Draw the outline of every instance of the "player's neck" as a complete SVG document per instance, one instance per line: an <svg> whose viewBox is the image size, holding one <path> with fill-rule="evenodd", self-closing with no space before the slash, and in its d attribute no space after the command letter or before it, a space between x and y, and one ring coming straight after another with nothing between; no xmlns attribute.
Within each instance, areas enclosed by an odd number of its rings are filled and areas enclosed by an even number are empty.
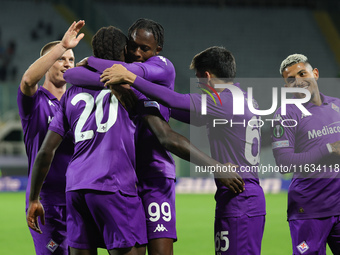
<svg viewBox="0 0 340 255"><path fill-rule="evenodd" d="M65 93L66 89L66 82L65 84L60 86L56 86L51 82L45 80L43 87L47 90L53 95L60 101L61 98L64 93Z"/></svg>
<svg viewBox="0 0 340 255"><path fill-rule="evenodd" d="M232 82L227 82L224 80L216 78L212 79L214 80L211 80L212 85L218 93L222 92L225 88L215 88L215 84L228 84L232 85L234 83Z"/></svg>
<svg viewBox="0 0 340 255"><path fill-rule="evenodd" d="M316 93L313 95L311 100L309 101L312 103L318 106L319 106L323 103L322 102L321 96L318 90L318 93Z"/></svg>

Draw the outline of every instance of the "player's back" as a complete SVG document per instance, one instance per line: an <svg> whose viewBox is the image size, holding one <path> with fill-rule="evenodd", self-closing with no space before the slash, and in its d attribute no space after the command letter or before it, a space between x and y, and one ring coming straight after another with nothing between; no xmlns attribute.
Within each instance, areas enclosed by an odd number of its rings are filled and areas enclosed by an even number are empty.
<svg viewBox="0 0 340 255"><path fill-rule="evenodd" d="M131 119L128 112L119 102L109 89L95 90L72 86L65 94L61 102L61 110L51 124L50 130L62 134L70 128L74 136L75 151L68 168L67 173L67 185L66 190L91 189L115 192L119 190L123 193L130 195L136 195L136 187L135 185L137 180L135 172L135 148L134 141L135 125Z"/></svg>

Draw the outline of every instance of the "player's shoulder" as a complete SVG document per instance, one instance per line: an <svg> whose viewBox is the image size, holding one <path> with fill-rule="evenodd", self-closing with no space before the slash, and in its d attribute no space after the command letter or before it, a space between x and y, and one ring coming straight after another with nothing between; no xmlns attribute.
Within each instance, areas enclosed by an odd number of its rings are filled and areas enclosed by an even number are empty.
<svg viewBox="0 0 340 255"><path fill-rule="evenodd" d="M173 67L173 65L171 61L167 58L163 56L159 55L156 55L151 57L145 62L151 63L155 63L163 65L169 67Z"/></svg>

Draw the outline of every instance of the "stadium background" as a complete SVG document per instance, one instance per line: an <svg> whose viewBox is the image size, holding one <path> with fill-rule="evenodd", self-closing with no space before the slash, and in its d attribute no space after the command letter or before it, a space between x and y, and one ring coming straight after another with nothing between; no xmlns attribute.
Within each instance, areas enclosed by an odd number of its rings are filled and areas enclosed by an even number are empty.
<svg viewBox="0 0 340 255"><path fill-rule="evenodd" d="M86 20L85 37L74 51L78 61L92 54L90 44L91 37L101 26L114 25L126 32L131 23L141 17L153 19L161 23L165 29L165 42L162 54L172 61L177 73L175 90L184 93L190 93L190 78L194 78L194 72L188 68L192 58L197 53L212 45L223 46L232 51L236 58L238 79L242 81L257 81L254 87L254 96L263 110L271 106L271 88L283 86L278 71L281 61L288 55L294 53L302 53L308 56L312 64L320 70L320 76L325 79L319 84L322 93L339 97L340 91L338 78L340 73L340 15L340 2L336 0L201 0L128 0L123 1L93 0L45 0L0 0L0 66L1 70L0 85L0 192L0 201L3 206L0 210L0 254L19 254L5 251L26 249L22 241L28 242L29 251L33 252L24 220L23 192L11 193L24 190L27 184L27 160L24 149L21 127L16 104L16 93L22 75L29 65L38 57L41 46L50 41L59 39L72 21L82 19ZM191 165L175 157L178 180L176 188L178 195L177 202L179 241L175 246L176 254L212 254L213 244L212 235L214 182L210 175L190 175ZM267 195L267 223L264 239L264 254L290 254L281 249L282 243L289 251L290 241L287 224L285 220L286 204L286 192L290 177L275 173L261 174L261 184ZM275 165L270 146L269 126L265 125L262 131L262 144L261 161L263 165ZM193 129L176 121L170 121L171 125L175 130L189 138ZM204 150L209 151L200 140L196 139L191 141ZM181 231L188 232L188 239L184 235L181 242ZM191 223L197 217L198 223ZM11 53L7 52L11 43ZM204 252L204 244L209 252ZM12 228L15 221L17 228Z"/></svg>

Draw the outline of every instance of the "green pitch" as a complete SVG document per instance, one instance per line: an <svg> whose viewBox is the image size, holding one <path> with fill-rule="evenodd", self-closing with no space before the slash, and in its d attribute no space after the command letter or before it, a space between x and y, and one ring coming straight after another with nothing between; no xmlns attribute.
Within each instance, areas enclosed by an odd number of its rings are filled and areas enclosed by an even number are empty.
<svg viewBox="0 0 340 255"><path fill-rule="evenodd" d="M213 226L214 218L214 202L213 195L178 194L176 207L177 211L177 220L178 242L174 243L175 255L188 255L192 254L199 255L207 255L214 254ZM0 254L19 254L34 255L33 243L26 225L24 209L24 193L0 193L1 208L0 213ZM286 193L266 195L267 210L266 223L262 246L262 255L283 255L292 254L290 240L288 224L286 220ZM106 250L100 250L98 254L101 255L107 254ZM327 254L331 254L328 248Z"/></svg>

